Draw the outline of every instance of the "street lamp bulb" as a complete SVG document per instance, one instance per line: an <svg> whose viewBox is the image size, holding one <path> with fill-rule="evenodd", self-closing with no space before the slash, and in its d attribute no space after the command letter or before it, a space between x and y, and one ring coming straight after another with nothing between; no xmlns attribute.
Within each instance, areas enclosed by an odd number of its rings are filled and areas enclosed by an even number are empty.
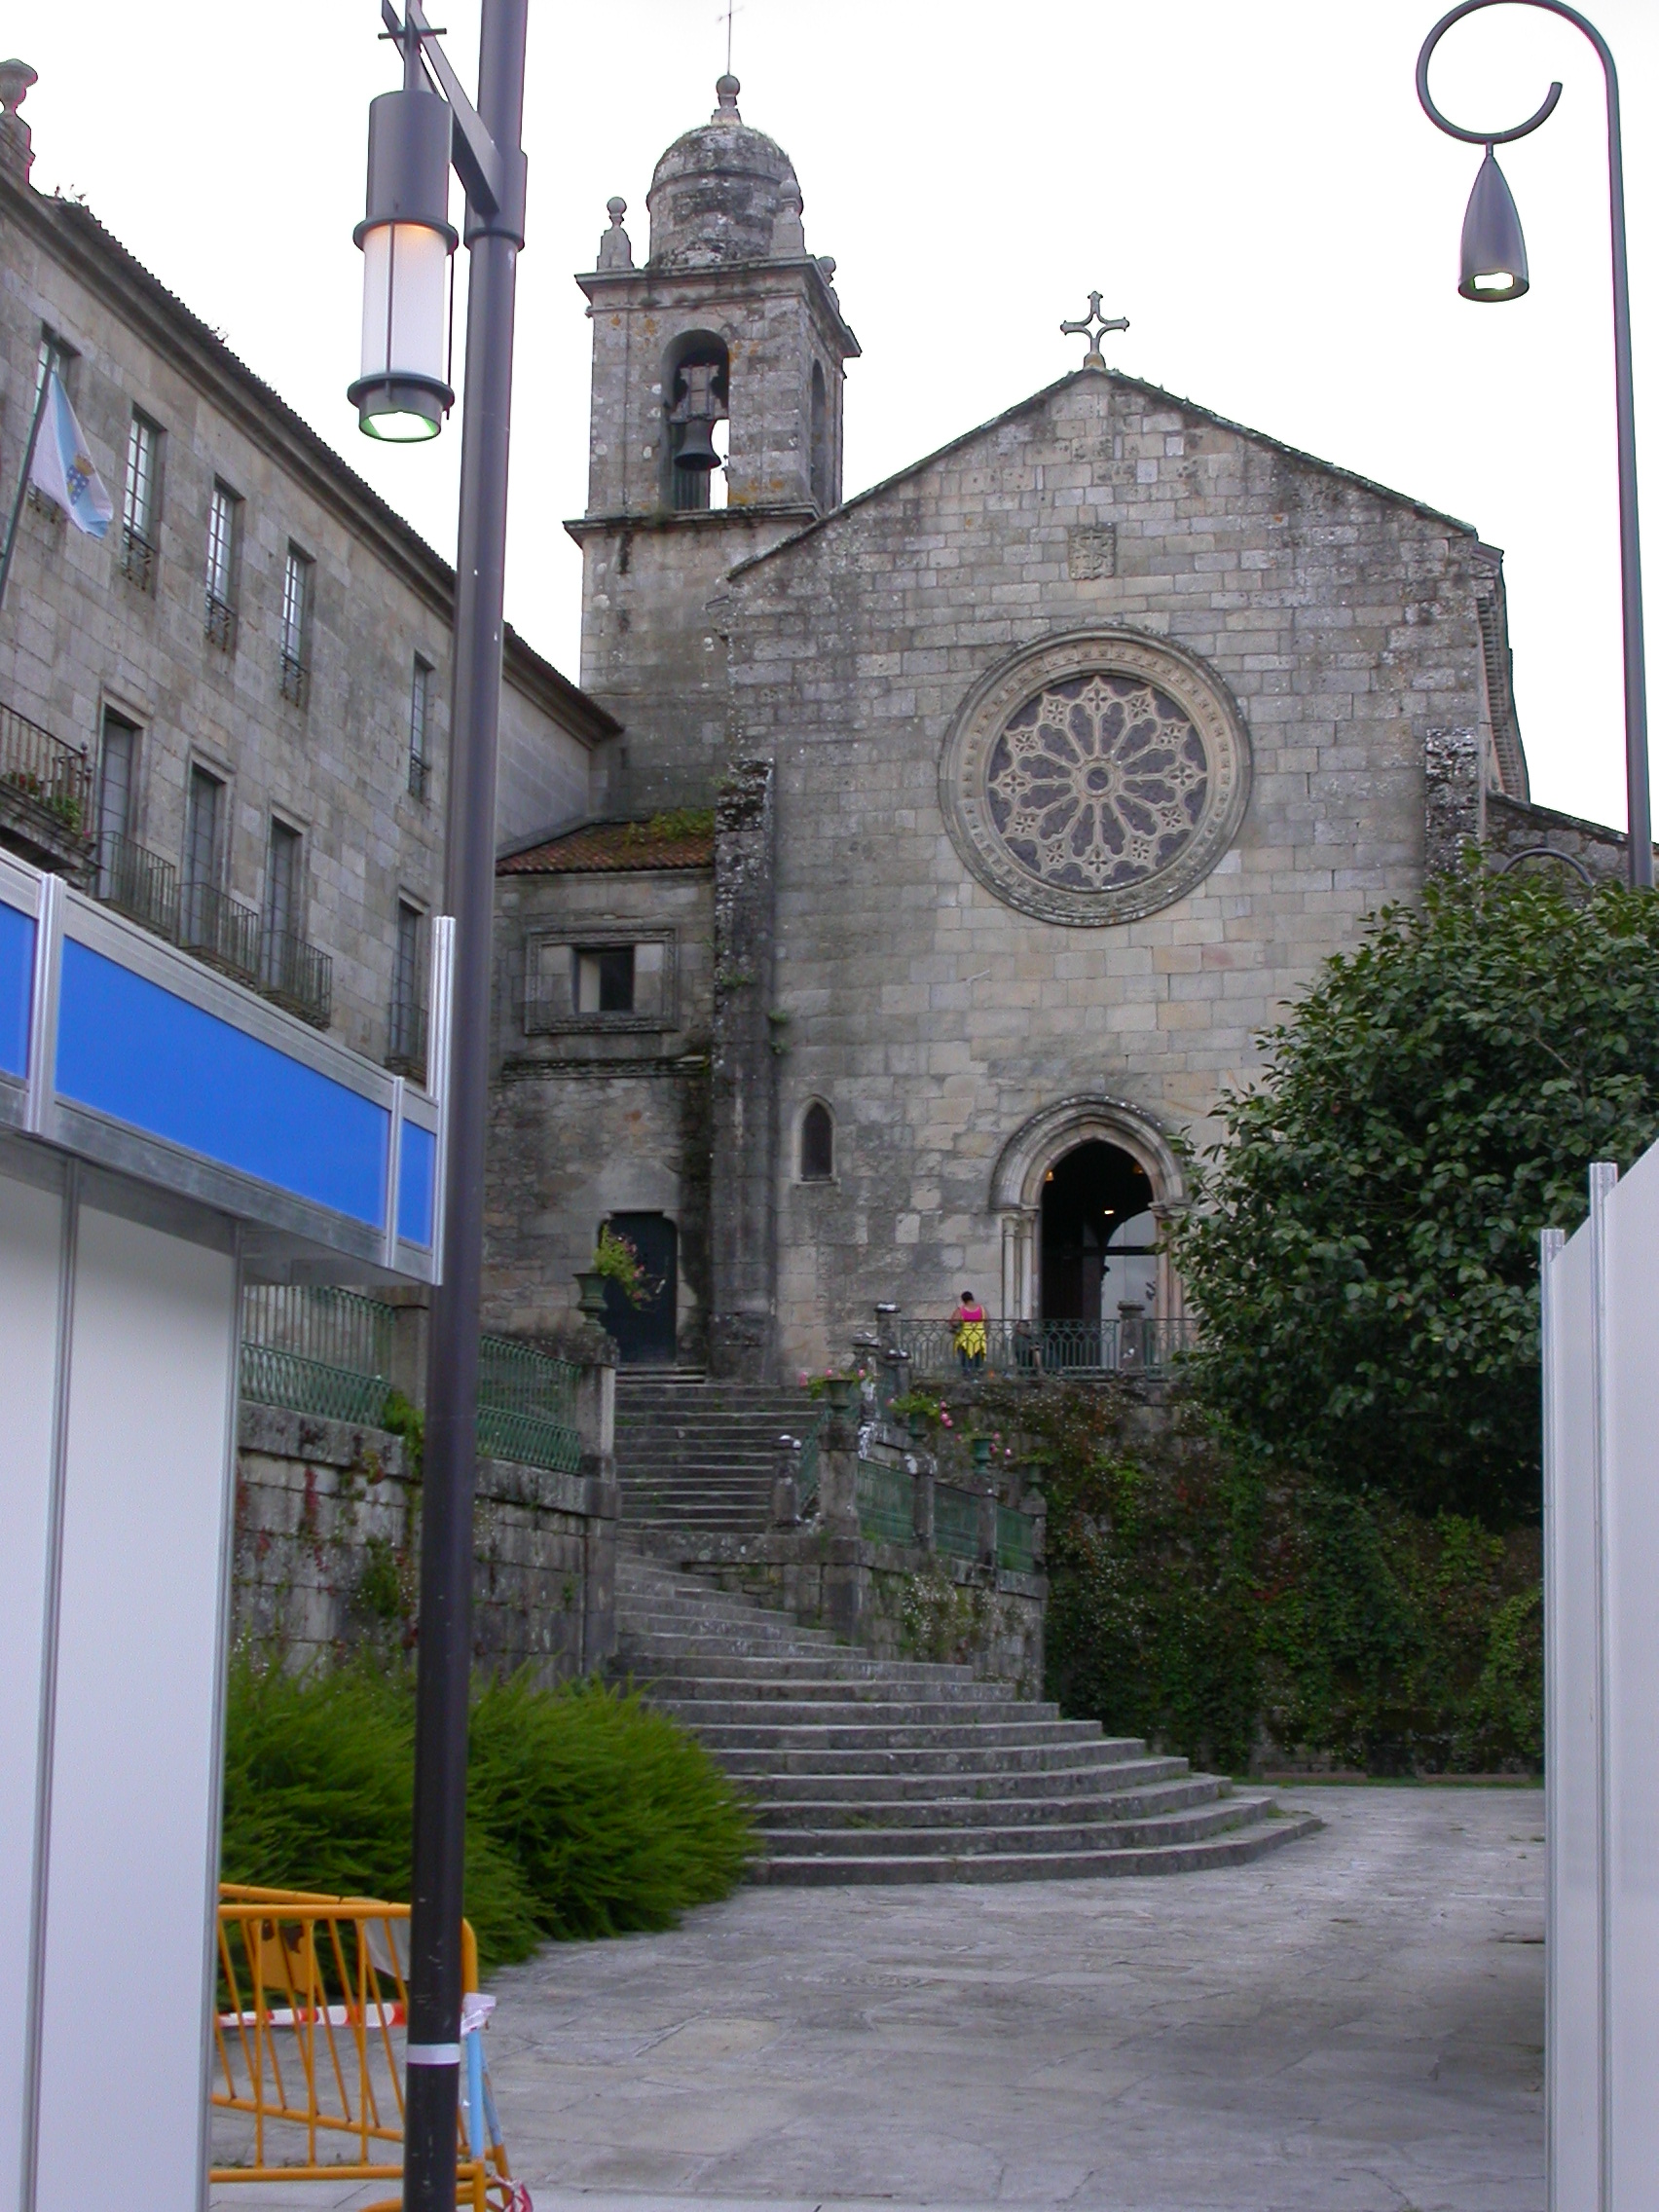
<svg viewBox="0 0 1659 2212"><path fill-rule="evenodd" d="M359 400L359 425L364 434L386 443L409 443L425 442L437 436L441 427L441 416L435 411L430 416L413 407L398 404L392 393L387 392L387 403L383 410Z"/></svg>
<svg viewBox="0 0 1659 2212"><path fill-rule="evenodd" d="M1516 300L1529 290L1528 260L1518 210L1508 185L1489 144L1470 196L1461 236L1459 295L1474 302Z"/></svg>

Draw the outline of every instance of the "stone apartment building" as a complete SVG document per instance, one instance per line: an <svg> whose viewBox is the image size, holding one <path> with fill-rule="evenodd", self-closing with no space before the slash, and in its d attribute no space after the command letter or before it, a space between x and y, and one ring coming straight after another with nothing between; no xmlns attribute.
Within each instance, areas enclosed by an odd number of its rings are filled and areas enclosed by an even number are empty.
<svg viewBox="0 0 1659 2212"><path fill-rule="evenodd" d="M44 366L55 363L116 512L102 541L74 530L51 500L25 498L0 625L0 842L83 880L112 903L375 1057L423 1075L427 918L441 904L453 587L452 569L82 205L31 188L29 131L17 110L33 74L12 63L0 93L0 453L10 503ZM498 825L508 841L586 810L591 760L618 724L509 631L502 714Z"/></svg>
<svg viewBox="0 0 1659 2212"><path fill-rule="evenodd" d="M1007 1321L1179 1314L1181 1290L1159 1247L1161 1222L1187 1200L1183 1141L1207 1142L1217 1096L1258 1065L1254 1038L1382 903L1408 898L1466 841L1489 839L1500 864L1570 847L1578 869L1605 864L1608 836L1531 808L1511 685L1501 558L1465 523L1106 367L1093 335L1083 366L851 500L840 497L843 375L858 352L828 261L807 251L799 181L780 146L743 123L729 77L712 118L664 154L648 191L649 253L637 266L618 199L584 290L594 332L589 510L570 527L584 554L582 685L625 726L598 750L589 818L502 857L489 1294L499 1325L550 1326L606 1219L633 1235L662 1292L643 1313L609 1302L626 1356L762 1376L838 1354L877 1300L942 1316L965 1287Z"/></svg>

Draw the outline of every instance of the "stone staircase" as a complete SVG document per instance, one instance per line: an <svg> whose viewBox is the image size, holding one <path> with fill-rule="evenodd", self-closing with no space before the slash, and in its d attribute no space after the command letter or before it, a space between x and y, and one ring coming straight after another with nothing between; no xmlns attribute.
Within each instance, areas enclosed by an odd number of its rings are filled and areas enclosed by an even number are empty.
<svg viewBox="0 0 1659 2212"><path fill-rule="evenodd" d="M801 1391L712 1382L682 1370L620 1371L616 1390L615 1450L624 1522L671 1527L687 1533L756 1532L769 1524L779 1435L800 1433L809 1409Z"/></svg>
<svg viewBox="0 0 1659 2212"><path fill-rule="evenodd" d="M1097 1722L1061 1720L1054 1706L1017 1700L1011 1684L978 1680L964 1667L876 1659L629 1547L617 1550L618 1673L630 1677L650 1702L688 1726L753 1800L766 1854L754 1878L791 1884L983 1881L1191 1871L1250 1861L1319 1826L1313 1817L1280 1814L1270 1797L1190 1770L1186 1759L1151 1755L1139 1740L1107 1738Z"/></svg>

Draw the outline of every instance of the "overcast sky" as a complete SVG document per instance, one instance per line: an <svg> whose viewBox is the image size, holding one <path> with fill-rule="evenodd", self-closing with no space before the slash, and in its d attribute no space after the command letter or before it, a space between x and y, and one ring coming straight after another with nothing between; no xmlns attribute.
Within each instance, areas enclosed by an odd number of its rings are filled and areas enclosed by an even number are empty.
<svg viewBox="0 0 1659 2212"><path fill-rule="evenodd" d="M838 257L838 294L865 351L848 372L846 491L869 484L1075 366L1083 349L1057 332L1096 286L1133 327L1107 345L1111 364L1466 519L1505 551L1519 710L1537 799L1622 824L1622 700L1603 92L1594 54L1570 26L1523 6L1496 7L1450 33L1436 64L1435 96L1458 122L1500 129L1531 113L1554 76L1567 90L1543 130L1501 155L1526 223L1533 290L1517 305L1474 308L1455 296L1458 231L1479 153L1440 136L1418 110L1412 71L1435 0L740 0L734 39L744 119L781 140L801 177L809 247ZM39 187L76 193L446 554L453 557L459 435L399 452L361 438L343 393L356 367L366 101L396 80L374 0L289 0L276 11L217 0L80 0L52 9L10 9L1 38L41 73L27 103ZM584 506L589 335L571 272L592 267L609 195L626 197L637 260L646 253L645 193L658 153L710 110L726 36L714 0L533 1L529 72L530 238L521 267L507 614L532 642L576 676L579 561L560 524ZM1622 66L1639 393L1651 533L1659 523L1659 11L1653 0L1598 0L1597 17ZM442 0L453 59L474 81L478 0Z"/></svg>

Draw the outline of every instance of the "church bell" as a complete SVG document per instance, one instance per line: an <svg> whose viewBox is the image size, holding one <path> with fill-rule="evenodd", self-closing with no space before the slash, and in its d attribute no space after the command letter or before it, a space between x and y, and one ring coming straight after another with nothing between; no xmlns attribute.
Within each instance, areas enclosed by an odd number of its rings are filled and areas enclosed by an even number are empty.
<svg viewBox="0 0 1659 2212"><path fill-rule="evenodd" d="M682 370L685 388L670 418L680 429L674 455L676 466L696 471L711 471L721 464L711 436L715 423L725 418L726 409L715 384L719 372L714 363L693 363Z"/></svg>

